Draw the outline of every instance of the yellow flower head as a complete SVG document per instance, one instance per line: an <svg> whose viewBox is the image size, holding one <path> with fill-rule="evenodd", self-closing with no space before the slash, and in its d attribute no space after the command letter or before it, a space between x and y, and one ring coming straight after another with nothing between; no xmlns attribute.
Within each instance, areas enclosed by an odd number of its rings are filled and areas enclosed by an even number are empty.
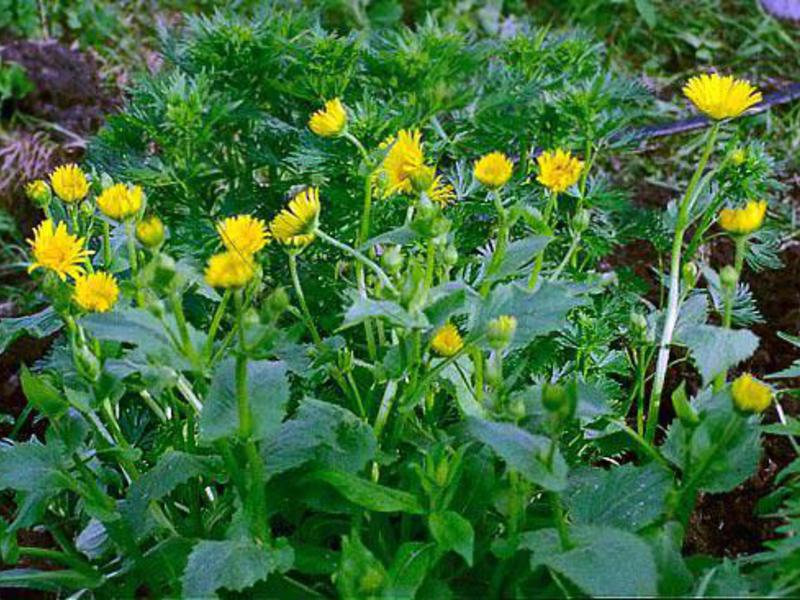
<svg viewBox="0 0 800 600"><path fill-rule="evenodd" d="M157 216L153 215L140 221L136 227L136 237L141 244L149 248L154 248L158 246L163 242L165 235L165 228L163 222Z"/></svg>
<svg viewBox="0 0 800 600"><path fill-rule="evenodd" d="M81 263L92 253L84 248L85 240L69 233L64 222L59 223L56 227L50 219L42 222L34 231L34 239L27 240L32 249L34 260L28 269L29 273L41 267L51 270L57 274L62 281L68 276L75 278L81 275L84 271Z"/></svg>
<svg viewBox="0 0 800 600"><path fill-rule="evenodd" d="M497 189L505 185L510 178L512 174L513 165L506 155L501 152L492 152L482 157L475 163L474 170L474 177L483 185L491 189Z"/></svg>
<svg viewBox="0 0 800 600"><path fill-rule="evenodd" d="M255 274L252 255L243 255L235 251L227 251L213 256L209 259L205 273L205 280L211 286L217 288L237 288L242 287L252 280Z"/></svg>
<svg viewBox="0 0 800 600"><path fill-rule="evenodd" d="M86 176L80 168L74 164L68 164L57 167L50 177L52 187L58 197L63 201L67 203L74 203L82 200L88 194L89 184Z"/></svg>
<svg viewBox="0 0 800 600"><path fill-rule="evenodd" d="M50 186L43 180L39 179L31 182L26 185L25 189L26 197L40 207L46 207L50 202L52 195Z"/></svg>
<svg viewBox="0 0 800 600"><path fill-rule="evenodd" d="M719 120L736 117L752 106L762 101L762 94L746 80L736 79L732 76L723 76L713 73L692 77L683 88L684 95L702 112L714 119Z"/></svg>
<svg viewBox="0 0 800 600"><path fill-rule="evenodd" d="M121 183L118 183L107 188L98 196L96 202L102 213L111 218L118 221L122 221L136 214L141 208L143 200L143 189L139 186L127 186Z"/></svg>
<svg viewBox="0 0 800 600"><path fill-rule="evenodd" d="M317 187L310 187L297 194L281 212L270 222L270 230L273 237L283 245L296 247L303 247L313 242L321 208Z"/></svg>
<svg viewBox="0 0 800 600"><path fill-rule="evenodd" d="M744 412L760 413L767 409L770 405L772 400L772 391L770 387L753 377L748 373L744 373L734 380L731 386L731 393L734 404L738 409Z"/></svg>
<svg viewBox="0 0 800 600"><path fill-rule="evenodd" d="M430 186L425 192L430 199L443 207L456 200L456 195L453 186L444 182L441 176L437 175Z"/></svg>
<svg viewBox="0 0 800 600"><path fill-rule="evenodd" d="M339 98L335 98L326 102L324 109L317 110L310 118L308 124L309 128L317 135L324 137L335 137L341 135L345 130L347 123L347 114L343 105Z"/></svg>
<svg viewBox="0 0 800 600"><path fill-rule="evenodd" d="M245 255L253 255L264 247L268 241L268 234L266 224L260 219L247 215L240 215L233 217L229 217L218 223L216 228L226 249L239 252Z"/></svg>
<svg viewBox="0 0 800 600"><path fill-rule="evenodd" d="M115 279L111 274L104 272L98 272L84 276L80 276L76 279L73 297L76 303L85 310L92 312L106 312L114 306L119 296L119 288Z"/></svg>
<svg viewBox="0 0 800 600"><path fill-rule="evenodd" d="M410 193L413 188L413 177L422 175L422 170L426 169L421 139L421 133L417 130L410 131L406 130L401 130L395 139L390 142L390 147L383 161L381 170L385 181L384 196L389 196L396 193Z"/></svg>
<svg viewBox="0 0 800 600"><path fill-rule="evenodd" d="M734 209L724 209L720 211L719 218L719 223L722 228L730 233L737 235L748 235L759 229L762 225L764 220L767 208L767 202L750 200L744 208Z"/></svg>
<svg viewBox="0 0 800 600"><path fill-rule="evenodd" d="M569 151L558 149L554 151L546 151L536 158L540 172L536 180L556 194L563 192L576 183L580 177L584 163L571 155Z"/></svg>
<svg viewBox="0 0 800 600"><path fill-rule="evenodd" d="M435 333L431 342L431 346L434 351L441 356L449 357L454 355L463 348L464 342L457 328L451 323L447 323L438 329Z"/></svg>

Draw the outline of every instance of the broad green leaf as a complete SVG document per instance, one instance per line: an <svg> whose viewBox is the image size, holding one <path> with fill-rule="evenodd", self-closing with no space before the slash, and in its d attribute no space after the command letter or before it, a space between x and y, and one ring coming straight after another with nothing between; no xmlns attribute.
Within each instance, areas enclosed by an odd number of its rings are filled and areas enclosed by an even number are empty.
<svg viewBox="0 0 800 600"><path fill-rule="evenodd" d="M387 300L374 300L356 295L351 305L346 312L340 330L355 326L370 318L384 319L389 324L408 329L429 329L430 324L424 314L412 315L396 302Z"/></svg>
<svg viewBox="0 0 800 600"><path fill-rule="evenodd" d="M651 0L634 0L634 3L638 12L649 28L651 29L655 28L657 21L657 15L655 6Z"/></svg>
<svg viewBox="0 0 800 600"><path fill-rule="evenodd" d="M41 374L37 375L32 373L23 365L20 375L20 380L23 391L28 401L39 411L51 419L57 419L60 415L64 414L69 407L69 403L64 396L50 381L46 376Z"/></svg>
<svg viewBox="0 0 800 600"><path fill-rule="evenodd" d="M133 524L141 522L144 518L149 503L165 497L179 486L196 477L202 476L209 477L218 475L221 470L222 462L220 458L215 456L200 456L174 450L169 450L161 456L157 464L133 482L128 489L127 500L124 511L129 521Z"/></svg>
<svg viewBox="0 0 800 600"><path fill-rule="evenodd" d="M100 586L103 580L100 576L94 577L70 569L52 570L41 570L29 568L19 568L0 571L0 588L17 588L38 590L52 592L61 592L84 589L92 589Z"/></svg>
<svg viewBox="0 0 800 600"><path fill-rule="evenodd" d="M726 371L751 356L758 346L759 338L748 329L735 330L709 325L698 325L682 333L676 341L686 345L689 349L695 364L703 379L704 383L708 383L717 375Z"/></svg>
<svg viewBox="0 0 800 600"><path fill-rule="evenodd" d="M498 281L514 275L519 275L527 272L531 269L523 269L527 266L531 266L536 257L547 245L551 239L549 236L530 236L525 238L513 241L507 245L503 259L494 275L488 279L491 281ZM491 255L485 259L484 269L492 259Z"/></svg>
<svg viewBox="0 0 800 600"><path fill-rule="evenodd" d="M414 230L407 226L403 226L380 234L370 239L361 246L360 250L363 252L368 250L374 246L379 244L406 245L416 240L419 236Z"/></svg>
<svg viewBox="0 0 800 600"><path fill-rule="evenodd" d="M52 307L47 308L35 314L18 317L0 319L0 354L4 353L11 343L20 337L26 335L39 339L47 337L59 331L63 325L61 319Z"/></svg>
<svg viewBox="0 0 800 600"><path fill-rule="evenodd" d="M505 461L510 469L518 471L523 477L549 491L560 491L565 489L567 484L567 465L562 455L556 450L553 461L553 469L549 469L545 462L551 441L546 437L532 434L527 431L509 423L499 423L468 416L467 421L467 432L490 448Z"/></svg>
<svg viewBox="0 0 800 600"><path fill-rule="evenodd" d="M270 477L308 463L341 471L357 472L370 460L374 458L377 444L372 429L351 412L334 404L306 398L301 403L294 418L283 423L275 436L262 446L266 475Z"/></svg>
<svg viewBox="0 0 800 600"><path fill-rule="evenodd" d="M683 477L691 477L698 465L707 465L697 483L699 490L714 493L726 492L740 484L754 473L760 460L761 450L759 428L754 418L742 416L735 411L728 390L710 397L699 397L694 403L699 412L700 422L696 427L687 427L678 420L674 421L668 431L666 440L662 447L662 452L667 459L687 473Z"/></svg>
<svg viewBox="0 0 800 600"><path fill-rule="evenodd" d="M388 571L388 582L383 594L385 599L408 598L413 598L434 564L436 551L436 544L419 542L407 542L398 549Z"/></svg>
<svg viewBox="0 0 800 600"><path fill-rule="evenodd" d="M472 288L461 282L449 282L431 290L428 299L428 306L423 310L432 327L436 328L444 324L453 316L467 313L470 309L472 303L480 297Z"/></svg>
<svg viewBox="0 0 800 600"><path fill-rule="evenodd" d="M606 469L585 467L575 471L570 476L569 489L566 502L571 520L578 525L603 525L634 532L655 521L662 513L667 495L672 486L673 476L669 471L655 463L651 463L643 467L637 467L631 464Z"/></svg>
<svg viewBox="0 0 800 600"><path fill-rule="evenodd" d="M486 409L475 397L471 386L465 380L465 376L469 382L473 371L473 364L468 356L462 356L453 363L444 368L441 372L440 376L451 385L459 408L464 415L482 418L486 418Z"/></svg>
<svg viewBox="0 0 800 600"><path fill-rule="evenodd" d="M247 361L247 391L252 420L252 439L260 440L274 435L281 426L289 396L289 384L286 372L288 367L282 361ZM211 442L227 437L234 436L239 431L240 419L235 387L235 358L229 358L217 365L203 408L200 419L200 439L204 442Z"/></svg>
<svg viewBox="0 0 800 600"><path fill-rule="evenodd" d="M13 489L18 491L39 492L47 490L51 492L70 487L70 481L63 471L65 464L59 450L51 445L44 445L33 442L28 442L9 446L0 447L0 489Z"/></svg>
<svg viewBox="0 0 800 600"><path fill-rule="evenodd" d="M566 324L566 317L570 310L586 303L585 299L579 296L583 289L558 283L545 282L538 290L532 291L521 285L514 283L496 286L482 303L478 305L471 318L469 329L471 335L483 334L489 321L502 315L510 315L517 319L517 329L511 345L512 348L521 348L526 346L537 337L548 334L561 328Z"/></svg>
<svg viewBox="0 0 800 600"><path fill-rule="evenodd" d="M683 531L681 525L673 520L649 533L646 538L651 547L658 571L658 587L659 595L663 597L686 597L693 586L693 577L684 560L681 551L683 540Z"/></svg>
<svg viewBox="0 0 800 600"><path fill-rule="evenodd" d="M386 583L387 574L383 565L362 542L356 529L351 535L342 538L342 549L335 579L336 587L341 597L347 600L351 600L376 597Z"/></svg>
<svg viewBox="0 0 800 600"><path fill-rule="evenodd" d="M411 514L422 514L424 510L417 497L409 493L371 482L349 473L331 470L318 470L309 474L308 477L315 480L323 481L331 485L343 496L355 504L376 512L403 512Z"/></svg>
<svg viewBox="0 0 800 600"><path fill-rule="evenodd" d="M258 545L250 540L227 540L221 541L201 540L194 548L189 557L183 577L183 596L188 597L215 597L217 590L243 591L274 572L284 572L291 567L293 560L293 553L290 545L277 543L274 547Z"/></svg>
<svg viewBox="0 0 800 600"><path fill-rule="evenodd" d="M531 566L535 568L541 565L549 568L568 579L588 595L598 597L642 597L655 596L657 592L657 572L655 560L650 546L641 538L632 533L608 527L576 526L569 529L570 542L575 546L565 551L561 549L556 531L548 528L521 535L521 546L531 551Z"/></svg>
<svg viewBox="0 0 800 600"><path fill-rule="evenodd" d="M123 309L102 313L92 313L82 318L81 323L93 337L103 340L111 340L143 347L147 351L157 346L170 346L171 342L162 323L147 310L135 308L123 308Z"/></svg>
<svg viewBox="0 0 800 600"><path fill-rule="evenodd" d="M429 516L429 526L431 534L443 551L453 551L462 556L469 566L473 565L474 545L474 531L470 522L456 512L450 511L435 512Z"/></svg>

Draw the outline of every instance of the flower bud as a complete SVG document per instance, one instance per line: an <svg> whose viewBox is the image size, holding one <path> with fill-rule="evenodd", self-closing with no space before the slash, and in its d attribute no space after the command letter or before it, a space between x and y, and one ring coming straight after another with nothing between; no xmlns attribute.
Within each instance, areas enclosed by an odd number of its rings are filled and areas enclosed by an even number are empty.
<svg viewBox="0 0 800 600"><path fill-rule="evenodd" d="M732 163L736 166L741 166L747 159L747 153L746 149L742 148L737 148L731 153L730 158Z"/></svg>
<svg viewBox="0 0 800 600"><path fill-rule="evenodd" d="M720 282L724 288L734 288L738 282L739 277L734 267L727 265L720 272Z"/></svg>
<svg viewBox="0 0 800 600"><path fill-rule="evenodd" d="M638 312L632 311L629 317L629 325L631 330L639 335L647 331L647 321L645 317Z"/></svg>
<svg viewBox="0 0 800 600"><path fill-rule="evenodd" d="M153 215L140 221L136 227L136 239L144 246L150 248L156 248L162 244L165 236L165 231L163 223L157 216Z"/></svg>
<svg viewBox="0 0 800 600"><path fill-rule="evenodd" d="M769 408L772 402L772 392L771 388L748 373L744 373L732 382L730 390L734 404L737 409L745 413L760 413Z"/></svg>
<svg viewBox="0 0 800 600"><path fill-rule="evenodd" d="M50 205L52 197L52 191L49 185L43 180L39 179L28 183L25 189L26 196L30 200L37 206L43 209Z"/></svg>
<svg viewBox="0 0 800 600"><path fill-rule="evenodd" d="M580 209L574 216L572 222L573 229L578 233L581 233L587 229L591 221L591 213L586 209Z"/></svg>
<svg viewBox="0 0 800 600"><path fill-rule="evenodd" d="M99 378L101 370L100 362L93 352L84 346L77 349L75 358L79 369L84 376L91 381L95 381Z"/></svg>
<svg viewBox="0 0 800 600"><path fill-rule="evenodd" d="M456 266L459 256L458 252L456 248L453 244L449 244L445 249L443 256L444 262L446 266L451 267Z"/></svg>
<svg viewBox="0 0 800 600"><path fill-rule="evenodd" d="M502 386L503 378L502 360L498 352L492 352L485 364L484 376L487 383L494 388L498 388Z"/></svg>
<svg viewBox="0 0 800 600"><path fill-rule="evenodd" d="M427 192L433 184L436 177L436 172L434 167L423 165L412 172L410 177L413 189L418 193Z"/></svg>
<svg viewBox="0 0 800 600"><path fill-rule="evenodd" d="M87 217L91 217L94 213L95 209L94 204L85 199L80 205L80 212Z"/></svg>
<svg viewBox="0 0 800 600"><path fill-rule="evenodd" d="M552 384L546 383L542 388L542 403L546 410L553 412L561 412L569 402L569 399L567 391L564 387L558 384Z"/></svg>
<svg viewBox="0 0 800 600"><path fill-rule="evenodd" d="M685 285L690 288L694 287L697 281L698 273L698 268L694 262L688 262L683 265L682 270L682 278Z"/></svg>
<svg viewBox="0 0 800 600"><path fill-rule="evenodd" d="M501 350L507 347L511 342L517 329L517 321L515 317L508 315L502 315L490 321L487 326L487 340L491 348L495 350Z"/></svg>
<svg viewBox="0 0 800 600"><path fill-rule="evenodd" d="M402 253L401 247L396 245L386 247L381 257L381 266L390 274L395 274L400 270L403 264L404 260Z"/></svg>
<svg viewBox="0 0 800 600"><path fill-rule="evenodd" d="M688 399L685 390L685 382L682 382L680 386L674 391L671 397L672 402L675 413L683 424L687 426L692 427L699 423L699 417L697 412Z"/></svg>
<svg viewBox="0 0 800 600"><path fill-rule="evenodd" d="M282 287L277 287L273 291L266 300L265 307L272 318L276 318L282 314L288 307L290 303L290 299L286 290Z"/></svg>

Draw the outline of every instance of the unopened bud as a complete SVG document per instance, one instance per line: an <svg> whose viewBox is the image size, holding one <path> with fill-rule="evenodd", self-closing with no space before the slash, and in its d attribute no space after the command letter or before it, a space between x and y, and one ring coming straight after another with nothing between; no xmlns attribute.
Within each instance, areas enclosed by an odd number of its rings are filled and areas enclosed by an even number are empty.
<svg viewBox="0 0 800 600"><path fill-rule="evenodd" d="M404 261L401 248L393 245L394 246L388 246L384 251L381 257L381 264L384 269L391 274L394 274L398 272L402 266Z"/></svg>
<svg viewBox="0 0 800 600"><path fill-rule="evenodd" d="M696 283L698 274L698 269L695 263L691 262L688 262L683 265L682 270L682 276L684 284L689 287L693 288Z"/></svg>
<svg viewBox="0 0 800 600"><path fill-rule="evenodd" d="M453 244L449 244L445 249L443 257L445 263L448 267L452 267L456 265L458 261L459 256L458 251Z"/></svg>
<svg viewBox="0 0 800 600"><path fill-rule="evenodd" d="M591 215L589 211L585 209L580 209L574 216L572 222L573 228L576 232L581 233L587 229L591 221Z"/></svg>
<svg viewBox="0 0 800 600"><path fill-rule="evenodd" d="M433 184L436 176L436 172L434 167L427 166L423 165L412 172L410 177L412 186L417 193L422 193L428 191Z"/></svg>
<svg viewBox="0 0 800 600"><path fill-rule="evenodd" d="M165 236L165 231L163 223L157 216L153 215L142 220L136 225L136 237L141 244L149 248L156 248L162 244Z"/></svg>
<svg viewBox="0 0 800 600"><path fill-rule="evenodd" d="M265 305L270 314L274 318L276 318L282 314L288 307L290 303L290 299L286 291L282 286L274 289L267 299Z"/></svg>
<svg viewBox="0 0 800 600"><path fill-rule="evenodd" d="M747 151L742 148L738 148L732 152L730 157L732 163L736 166L741 166L747 159Z"/></svg>
<svg viewBox="0 0 800 600"><path fill-rule="evenodd" d="M43 180L39 179L28 183L25 189L26 196L37 206L43 209L49 206L52 196L52 191L49 185Z"/></svg>
<svg viewBox="0 0 800 600"><path fill-rule="evenodd" d="M563 386L556 384L544 384L542 391L542 403L546 410L553 412L560 412L568 404L569 400L567 391Z"/></svg>
<svg viewBox="0 0 800 600"><path fill-rule="evenodd" d="M723 287L728 288L732 288L736 286L738 282L739 277L734 267L727 265L720 272L720 281Z"/></svg>
<svg viewBox="0 0 800 600"><path fill-rule="evenodd" d="M515 317L508 315L502 315L488 322L487 329L487 340L490 346L495 350L501 350L507 347L511 343L517 328L517 321Z"/></svg>
<svg viewBox="0 0 800 600"><path fill-rule="evenodd" d="M76 354L77 365L84 376L91 381L96 381L100 375L101 369L100 362L93 352L84 346L77 349Z"/></svg>
<svg viewBox="0 0 800 600"><path fill-rule="evenodd" d="M641 314L636 312L631 312L629 319L630 323L630 329L638 333L641 333L647 330L647 321L645 317Z"/></svg>

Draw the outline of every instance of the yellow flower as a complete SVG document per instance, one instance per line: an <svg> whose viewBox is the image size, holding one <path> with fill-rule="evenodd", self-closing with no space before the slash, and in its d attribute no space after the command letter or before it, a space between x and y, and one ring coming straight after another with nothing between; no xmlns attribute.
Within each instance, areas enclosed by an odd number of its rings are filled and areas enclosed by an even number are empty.
<svg viewBox="0 0 800 600"><path fill-rule="evenodd" d="M52 195L50 186L43 180L39 179L28 183L25 188L25 192L27 197L38 206L43 208L47 206L50 202Z"/></svg>
<svg viewBox="0 0 800 600"><path fill-rule="evenodd" d="M345 130L347 123L347 114L343 105L339 98L335 98L326 102L324 109L317 110L310 118L308 124L309 128L316 134L322 137L335 137L341 135Z"/></svg>
<svg viewBox="0 0 800 600"><path fill-rule="evenodd" d="M385 181L384 196L389 196L396 193L410 193L413 188L413 178L422 174L422 170L426 169L422 147L421 134L418 130L401 130L395 139L391 140L391 145L383 161L381 170Z"/></svg>
<svg viewBox="0 0 800 600"><path fill-rule="evenodd" d="M724 209L720 211L719 218L719 223L721 227L730 233L740 235L747 235L757 230L762 226L765 216L767 208L767 202L750 200L744 208L736 209Z"/></svg>
<svg viewBox="0 0 800 600"><path fill-rule="evenodd" d="M506 155L500 152L492 152L480 158L474 165L474 177L483 185L491 189L496 189L505 185L510 178L512 174L513 165Z"/></svg>
<svg viewBox="0 0 800 600"><path fill-rule="evenodd" d="M211 286L217 288L237 288L245 285L255 276L255 270L252 255L244 255L234 251L227 251L213 256L209 259L205 273L205 280Z"/></svg>
<svg viewBox="0 0 800 600"><path fill-rule="evenodd" d="M136 237L140 243L149 248L154 248L158 246L163 242L165 235L165 229L162 221L157 216L153 215L140 221L136 227Z"/></svg>
<svg viewBox="0 0 800 600"><path fill-rule="evenodd" d="M105 312L111 309L116 302L119 296L119 288L114 277L108 273L104 272L97 272L86 276L81 276L76 279L73 297L76 303L85 310L93 312Z"/></svg>
<svg viewBox="0 0 800 600"><path fill-rule="evenodd" d="M143 192L141 186L127 186L121 182L105 189L96 200L98 206L103 214L115 220L122 221L134 215L141 209L143 198Z"/></svg>
<svg viewBox="0 0 800 600"><path fill-rule="evenodd" d="M88 195L89 184L86 176L80 168L74 164L69 164L58 167L51 175L51 184L54 191L61 200L67 203L72 203L80 201Z"/></svg>
<svg viewBox="0 0 800 600"><path fill-rule="evenodd" d="M57 274L62 281L68 276L75 278L81 275L84 271L81 263L92 253L84 248L85 240L69 233L64 222L59 223L56 227L50 219L42 222L34 231L34 239L27 240L32 249L35 261L28 269L29 273L41 267L51 270Z"/></svg>
<svg viewBox="0 0 800 600"><path fill-rule="evenodd" d="M732 76L723 76L713 73L692 77L683 88L684 95L702 112L714 119L719 120L736 117L752 106L762 101L762 94L746 80L736 79Z"/></svg>
<svg viewBox="0 0 800 600"><path fill-rule="evenodd" d="M246 255L254 254L263 248L267 244L268 236L266 225L263 220L247 215L240 215L227 218L217 224L216 228L226 249L232 251L236 251Z"/></svg>
<svg viewBox="0 0 800 600"><path fill-rule="evenodd" d="M430 186L425 192L430 199L443 207L452 202L456 199L456 195L453 186L444 182L441 176L437 175Z"/></svg>
<svg viewBox="0 0 800 600"><path fill-rule="evenodd" d="M441 356L448 357L453 356L463 348L464 342L457 328L451 323L447 323L438 329L435 333L432 339L431 344L432 349Z"/></svg>
<svg viewBox="0 0 800 600"><path fill-rule="evenodd" d="M561 193L576 183L579 179L584 165L583 162L572 156L570 151L558 150L544 152L536 158L540 171L537 181L555 193Z"/></svg>
<svg viewBox="0 0 800 600"><path fill-rule="evenodd" d="M731 393L735 406L740 410L744 412L760 413L767 409L770 405L772 400L772 391L770 387L753 377L749 373L745 373L734 380L731 386Z"/></svg>
<svg viewBox="0 0 800 600"><path fill-rule="evenodd" d="M319 198L318 188L310 187L297 194L281 212L270 222L270 230L273 237L280 243L288 246L303 247L313 242L321 208Z"/></svg>

